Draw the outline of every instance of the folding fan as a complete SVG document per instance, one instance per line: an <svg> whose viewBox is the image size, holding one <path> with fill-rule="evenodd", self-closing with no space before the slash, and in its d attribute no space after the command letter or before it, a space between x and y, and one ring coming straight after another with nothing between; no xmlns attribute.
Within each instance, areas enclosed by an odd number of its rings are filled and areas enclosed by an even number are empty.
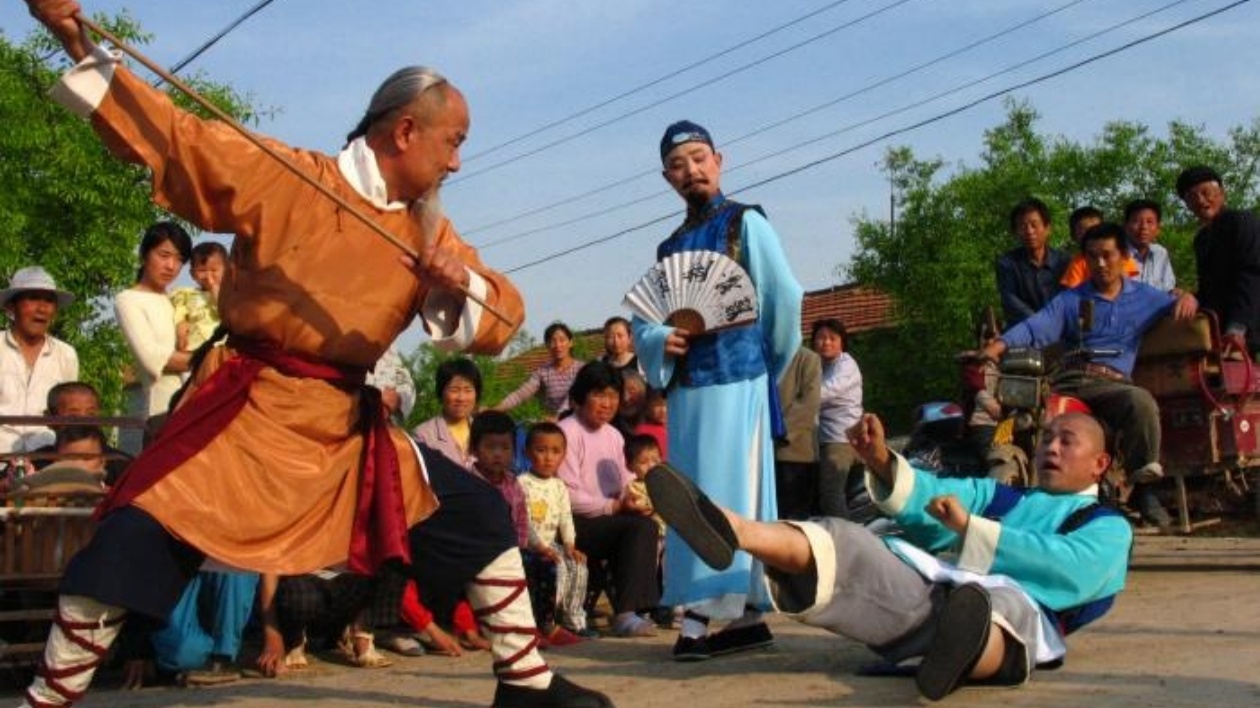
<svg viewBox="0 0 1260 708"><path fill-rule="evenodd" d="M722 253L704 250L680 252L667 257L653 266L626 294L623 302L633 313L650 322L665 324L696 334L747 324L756 321L758 316L756 295L749 275L738 263Z"/></svg>

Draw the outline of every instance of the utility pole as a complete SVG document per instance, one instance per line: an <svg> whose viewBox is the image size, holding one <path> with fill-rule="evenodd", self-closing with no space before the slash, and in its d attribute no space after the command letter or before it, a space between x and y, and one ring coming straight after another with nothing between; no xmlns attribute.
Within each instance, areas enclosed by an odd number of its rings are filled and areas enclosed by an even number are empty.
<svg viewBox="0 0 1260 708"><path fill-rule="evenodd" d="M890 174L889 182L890 184L889 207L890 236L896 238L896 198L894 182Z"/></svg>

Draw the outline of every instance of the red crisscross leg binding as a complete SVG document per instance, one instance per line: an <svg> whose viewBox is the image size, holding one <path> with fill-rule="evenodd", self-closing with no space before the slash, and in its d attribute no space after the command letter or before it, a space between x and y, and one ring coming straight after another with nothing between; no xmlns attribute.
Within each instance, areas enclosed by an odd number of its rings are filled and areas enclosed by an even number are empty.
<svg viewBox="0 0 1260 708"><path fill-rule="evenodd" d="M125 614L103 621L72 621L63 616L59 607L54 621L55 625L71 643L92 654L95 658L83 663L55 669L47 666L45 659L41 657L36 668L36 674L44 680L46 686L64 698L66 703L60 705L69 705L78 700L84 695L85 691L75 691L60 683L63 679L93 670L104 660L109 650L109 646L100 646L77 634L74 630L95 630L118 625L124 621ZM38 698L28 689L26 693L26 701L34 708L58 708L58 704L51 703Z"/></svg>
<svg viewBox="0 0 1260 708"><path fill-rule="evenodd" d="M497 634L518 634L530 636L530 640L525 647L504 659L493 662L493 669L499 680L523 680L546 672L550 669L545 662L536 667L520 671L510 670L517 662L535 650L539 646L540 635L536 627L530 626L500 625L492 624L488 621L487 616L500 612L519 600L522 594L527 592L527 584L524 578L510 579L496 579L474 578L473 584L488 587L513 588L503 599L493 604L474 609L474 614L483 628L489 632ZM527 616L532 617L532 612L527 612Z"/></svg>

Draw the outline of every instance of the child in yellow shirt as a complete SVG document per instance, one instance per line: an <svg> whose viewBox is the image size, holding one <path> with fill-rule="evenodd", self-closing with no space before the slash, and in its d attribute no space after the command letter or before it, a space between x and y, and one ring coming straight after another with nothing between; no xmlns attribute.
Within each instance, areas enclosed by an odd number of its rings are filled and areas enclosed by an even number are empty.
<svg viewBox="0 0 1260 708"><path fill-rule="evenodd" d="M182 351L194 351L212 337L220 322L217 306L219 290L227 266L228 252L222 244L215 242L203 242L193 248L191 262L191 275L198 288L179 288L171 294L177 338L177 348Z"/></svg>

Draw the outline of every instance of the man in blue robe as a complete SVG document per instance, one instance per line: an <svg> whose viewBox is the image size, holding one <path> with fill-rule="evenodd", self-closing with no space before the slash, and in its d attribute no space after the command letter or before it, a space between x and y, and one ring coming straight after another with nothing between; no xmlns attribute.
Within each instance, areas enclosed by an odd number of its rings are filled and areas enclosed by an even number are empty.
<svg viewBox="0 0 1260 708"><path fill-rule="evenodd" d="M1112 508L1098 504L1098 482L1111 463L1101 425L1089 415L1072 413L1051 421L1036 452L1038 488L1016 489L987 478L946 479L915 468L887 447L881 422L868 413L848 434L867 468L867 488L880 509L895 522L901 533L881 536L848 520L827 518L771 523L752 521L719 508L667 464L648 472L647 487L661 516L704 557L721 564L739 549L763 562L775 606L799 621L863 642L893 665L920 656L915 679L922 696L937 701L965 684L1014 686L1028 681L1034 668L1058 667L1066 653L1064 636L1105 614L1124 585L1132 539L1130 523Z"/></svg>
<svg viewBox="0 0 1260 708"><path fill-rule="evenodd" d="M635 318L635 345L650 386L669 389L668 445L670 461L723 505L749 517L764 520L776 519L772 406L777 407L776 382L799 346L802 290L789 268L778 237L758 208L726 199L720 189L721 156L706 129L687 120L668 127L659 145L664 177L687 204L686 221L657 248L657 260L686 251L713 251L729 256L747 271L755 289L759 316L754 324L703 334ZM668 535L664 557L665 604L685 606L686 613L673 653L676 660L691 661L771 644L773 639L760 614L769 607L761 565L744 555L728 568L716 570L701 562L674 534ZM722 631L709 635L708 620L730 620Z"/></svg>

